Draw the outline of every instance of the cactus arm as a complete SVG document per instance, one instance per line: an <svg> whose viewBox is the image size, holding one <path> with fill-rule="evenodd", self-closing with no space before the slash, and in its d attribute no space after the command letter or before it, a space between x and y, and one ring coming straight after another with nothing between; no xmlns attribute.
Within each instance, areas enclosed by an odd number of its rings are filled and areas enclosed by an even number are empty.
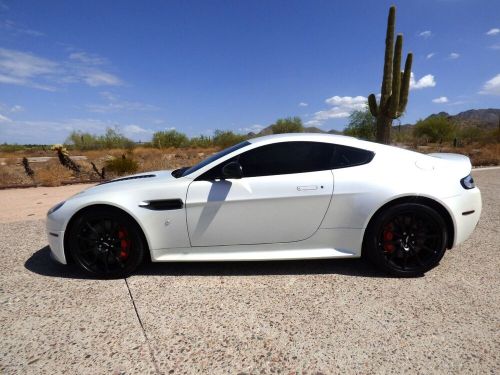
<svg viewBox="0 0 500 375"><path fill-rule="evenodd" d="M390 94L391 94L393 61L394 43L395 15L396 10L395 6L391 6L389 12L387 27L386 40L386 45L384 61L384 67L382 84L381 89L380 110L385 110Z"/></svg>
<svg viewBox="0 0 500 375"><path fill-rule="evenodd" d="M395 118L399 117L398 110L399 106L401 82L401 62L402 48L403 38L401 34L399 34L396 39L395 49L394 53L393 66L392 89L391 98L389 104L388 113L391 118Z"/></svg>
<svg viewBox="0 0 500 375"><path fill-rule="evenodd" d="M409 92L412 61L413 56L412 53L408 53L405 64L405 68L403 74L401 82L401 86L399 104L398 112L401 114L405 111L408 100Z"/></svg>
<svg viewBox="0 0 500 375"><path fill-rule="evenodd" d="M378 115L378 108L375 95L374 94L370 94L368 97L368 103L370 111L372 115L372 116L377 117Z"/></svg>

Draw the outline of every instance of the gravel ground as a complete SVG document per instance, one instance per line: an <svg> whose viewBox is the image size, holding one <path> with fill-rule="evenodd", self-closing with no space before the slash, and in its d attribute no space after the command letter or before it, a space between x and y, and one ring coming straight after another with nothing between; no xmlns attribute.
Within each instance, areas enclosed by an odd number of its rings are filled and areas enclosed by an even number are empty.
<svg viewBox="0 0 500 375"><path fill-rule="evenodd" d="M72 267L60 266L49 261L42 219L0 223L0 252L4 255L0 268L0 370L1 374L20 373L175 373L309 373L500 373L500 246L500 169L474 172L477 183L482 190L484 207L480 222L471 238L460 246L447 253L440 265L424 277L412 279L387 278L359 260L289 262L154 264L144 266L137 275L125 280L104 281L87 279Z"/></svg>

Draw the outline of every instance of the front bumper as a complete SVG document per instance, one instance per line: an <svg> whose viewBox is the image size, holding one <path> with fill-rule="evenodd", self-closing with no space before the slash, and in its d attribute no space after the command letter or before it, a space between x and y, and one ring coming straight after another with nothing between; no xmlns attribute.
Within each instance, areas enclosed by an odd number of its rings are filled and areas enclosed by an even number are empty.
<svg viewBox="0 0 500 375"><path fill-rule="evenodd" d="M51 257L58 262L63 264L67 264L67 263L64 251L64 231L54 231L47 229L47 233L49 246L51 251Z"/></svg>

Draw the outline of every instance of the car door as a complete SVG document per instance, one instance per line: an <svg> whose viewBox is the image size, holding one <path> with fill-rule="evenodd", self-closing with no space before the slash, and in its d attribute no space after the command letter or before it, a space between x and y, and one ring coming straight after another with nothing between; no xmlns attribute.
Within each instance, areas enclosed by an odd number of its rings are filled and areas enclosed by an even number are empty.
<svg viewBox="0 0 500 375"><path fill-rule="evenodd" d="M258 147L243 153L229 161L237 161L241 164L243 175L241 179L220 179L221 169L229 160L217 166L195 180L189 185L186 202L187 220L191 246L209 246L290 242L303 240L314 234L319 227L329 206L333 190L333 176L330 166L333 145L319 142L281 142Z"/></svg>

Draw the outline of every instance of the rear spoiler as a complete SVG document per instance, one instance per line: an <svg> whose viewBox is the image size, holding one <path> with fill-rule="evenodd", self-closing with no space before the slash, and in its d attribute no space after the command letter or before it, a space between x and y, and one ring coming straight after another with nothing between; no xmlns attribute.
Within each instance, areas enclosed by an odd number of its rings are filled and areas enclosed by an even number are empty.
<svg viewBox="0 0 500 375"><path fill-rule="evenodd" d="M427 155L429 156L440 159L445 162L442 164L440 163L442 167L455 169L463 174L463 176L469 175L472 169L472 165L470 160L467 156L459 154L449 153L431 153Z"/></svg>

